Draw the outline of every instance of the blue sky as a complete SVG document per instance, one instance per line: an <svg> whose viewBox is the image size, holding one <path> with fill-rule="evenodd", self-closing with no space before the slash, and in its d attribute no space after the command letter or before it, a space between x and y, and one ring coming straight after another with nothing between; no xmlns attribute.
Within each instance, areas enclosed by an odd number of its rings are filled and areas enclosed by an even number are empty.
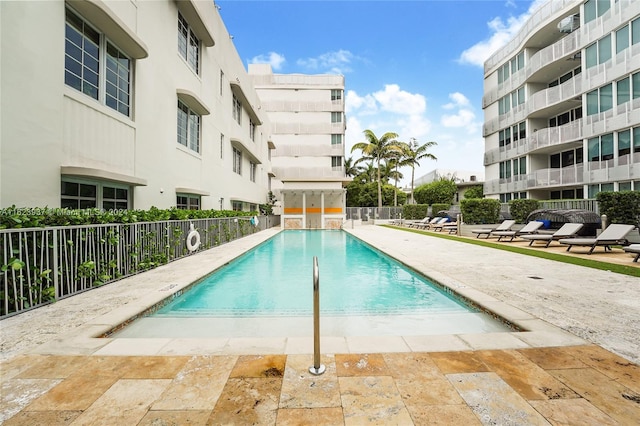
<svg viewBox="0 0 640 426"><path fill-rule="evenodd" d="M363 141L362 130L371 129L379 136L388 131L397 132L400 140L407 142L413 137L419 142L435 141L438 145L431 150L438 160L422 160L416 171L416 178L436 168L479 172L484 174L482 126L483 62L514 35L535 8L546 0L415 0L411 1L339 0L261 0L217 0L223 20L246 67L250 63L270 63L275 73L340 74L345 76L345 95L347 119L346 156L359 157L357 153L350 153L352 144ZM405 184L410 183L410 169L402 170Z"/></svg>

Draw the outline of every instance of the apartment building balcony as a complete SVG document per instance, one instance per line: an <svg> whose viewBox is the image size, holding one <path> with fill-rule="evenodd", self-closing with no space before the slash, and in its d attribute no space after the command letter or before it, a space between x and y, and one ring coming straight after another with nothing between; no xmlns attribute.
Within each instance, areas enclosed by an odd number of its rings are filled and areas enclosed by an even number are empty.
<svg viewBox="0 0 640 426"><path fill-rule="evenodd" d="M272 134L343 134L346 129L345 122L332 123L328 122L322 123L309 123L287 122L274 122L272 125Z"/></svg>
<svg viewBox="0 0 640 426"><path fill-rule="evenodd" d="M332 167L273 167L274 173L280 181L343 181L347 182L351 180L351 178L346 177L344 171L344 167Z"/></svg>
<svg viewBox="0 0 640 426"><path fill-rule="evenodd" d="M508 145L487 151L484 156L484 165L486 166L510 159L546 150L553 151L560 149L561 146L574 143L582 143L583 135L583 119L579 119L562 126L541 129L536 131L531 135L526 138L515 141Z"/></svg>
<svg viewBox="0 0 640 426"><path fill-rule="evenodd" d="M340 88L344 88L345 82L344 76L338 75L314 75L292 74L266 74L262 75L258 74L253 74L252 77L256 88L267 85L268 86L278 85L284 87L290 86L291 88L307 87Z"/></svg>
<svg viewBox="0 0 640 426"><path fill-rule="evenodd" d="M525 175L516 175L508 178L496 179L485 182L484 187L485 194L492 194L518 192L537 189L579 185L585 183L584 168L583 164L576 165L560 168L539 169Z"/></svg>
<svg viewBox="0 0 640 426"><path fill-rule="evenodd" d="M274 156L283 157L317 157L340 156L344 156L344 144L315 144L311 145L299 144L294 145L278 145L273 154Z"/></svg>
<svg viewBox="0 0 640 426"><path fill-rule="evenodd" d="M587 163L588 183L594 183L633 180L640 180L640 151L634 153L621 156L609 160L601 161L593 161Z"/></svg>
<svg viewBox="0 0 640 426"><path fill-rule="evenodd" d="M262 107L265 111L286 112L340 112L344 111L344 100L334 100L332 101L268 101L262 103Z"/></svg>

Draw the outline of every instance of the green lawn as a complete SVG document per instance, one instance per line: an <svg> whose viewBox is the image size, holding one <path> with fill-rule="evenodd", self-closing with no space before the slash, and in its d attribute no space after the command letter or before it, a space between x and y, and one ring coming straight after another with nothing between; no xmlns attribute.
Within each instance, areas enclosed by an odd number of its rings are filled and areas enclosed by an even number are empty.
<svg viewBox="0 0 640 426"><path fill-rule="evenodd" d="M403 228L387 225L381 225L386 227L402 231L416 233L434 237L441 238L498 249L536 257L592 268L609 271L626 275L640 277L640 268L588 259L585 259L573 256L554 253L497 243L490 241L469 238L465 238L447 234L441 234L410 228Z"/></svg>

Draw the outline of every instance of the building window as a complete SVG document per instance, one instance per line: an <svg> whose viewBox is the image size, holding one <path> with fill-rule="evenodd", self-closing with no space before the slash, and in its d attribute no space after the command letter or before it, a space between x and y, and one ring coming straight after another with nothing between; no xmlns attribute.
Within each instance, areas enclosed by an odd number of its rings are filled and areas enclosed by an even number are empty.
<svg viewBox="0 0 640 426"><path fill-rule="evenodd" d="M250 119L249 126L249 135L251 140L255 142L255 135L256 127L255 123L251 120Z"/></svg>
<svg viewBox="0 0 640 426"><path fill-rule="evenodd" d="M612 58L611 37L610 34L596 42L586 48L586 67L589 68L599 64L602 64L608 61Z"/></svg>
<svg viewBox="0 0 640 426"><path fill-rule="evenodd" d="M342 113L340 112L331 112L331 123L341 123L342 121Z"/></svg>
<svg viewBox="0 0 640 426"><path fill-rule="evenodd" d="M242 174L242 152L236 148L234 146L233 151L233 172L234 172L240 175Z"/></svg>
<svg viewBox="0 0 640 426"><path fill-rule="evenodd" d="M257 164L252 162L250 162L250 181L252 182L256 182L257 166Z"/></svg>
<svg viewBox="0 0 640 426"><path fill-rule="evenodd" d="M620 53L629 47L630 41L630 25L626 25L620 29L615 32L616 36L616 54Z"/></svg>
<svg viewBox="0 0 640 426"><path fill-rule="evenodd" d="M612 83L609 84L591 92L587 93L587 115L591 115L603 112L609 110L613 107L612 88Z"/></svg>
<svg viewBox="0 0 640 426"><path fill-rule="evenodd" d="M342 157L340 156L332 156L331 158L332 168L334 171L338 171L342 170Z"/></svg>
<svg viewBox="0 0 640 426"><path fill-rule="evenodd" d="M343 135L341 134L332 134L331 137L331 145L333 146L338 145L342 145Z"/></svg>
<svg viewBox="0 0 640 426"><path fill-rule="evenodd" d="M242 105L235 95L233 95L233 105L232 116L235 121L239 124L241 124L242 109Z"/></svg>
<svg viewBox="0 0 640 426"><path fill-rule="evenodd" d="M584 5L585 23L592 21L601 16L610 9L610 0L587 0Z"/></svg>
<svg viewBox="0 0 640 426"><path fill-rule="evenodd" d="M334 101L341 100L342 98L342 90L338 89L332 89L331 92L331 100Z"/></svg>
<svg viewBox="0 0 640 426"><path fill-rule="evenodd" d="M69 9L66 9L65 42L65 84L95 99L100 100L109 107L128 117L130 113L131 71L131 60L104 37L90 26L81 18ZM101 68L101 58L106 58L105 70Z"/></svg>
<svg viewBox="0 0 640 426"><path fill-rule="evenodd" d="M187 194L177 194L176 201L176 206L178 209L191 210L200 210L200 196Z"/></svg>
<svg viewBox="0 0 640 426"><path fill-rule="evenodd" d="M631 75L632 97L634 99L640 98L640 72Z"/></svg>
<svg viewBox="0 0 640 426"><path fill-rule="evenodd" d="M221 97L223 95L224 79L224 73L221 69L220 71L219 82L219 93Z"/></svg>
<svg viewBox="0 0 640 426"><path fill-rule="evenodd" d="M640 18L638 18L631 22L631 44L634 45L640 43Z"/></svg>
<svg viewBox="0 0 640 426"><path fill-rule="evenodd" d="M618 143L618 156L621 157L627 155L631 153L631 130L630 129L617 133L618 139L617 137Z"/></svg>
<svg viewBox="0 0 640 426"><path fill-rule="evenodd" d="M617 81L616 86L616 96L617 100L616 104L619 105L630 101L630 78L628 77L621 80Z"/></svg>
<svg viewBox="0 0 640 426"><path fill-rule="evenodd" d="M191 29L183 16L178 12L178 49L180 54L185 60L193 71L197 74L199 73L199 60L200 42Z"/></svg>
<svg viewBox="0 0 640 426"><path fill-rule="evenodd" d="M220 134L220 159L223 159L224 157L224 134Z"/></svg>
<svg viewBox="0 0 640 426"><path fill-rule="evenodd" d="M235 211L243 211L243 203L240 201L232 201L232 210Z"/></svg>
<svg viewBox="0 0 640 426"><path fill-rule="evenodd" d="M130 188L123 185L121 186L112 184L102 183L79 182L63 180L61 183L61 207L72 209L101 208L107 210L125 210L129 208L129 200Z"/></svg>
<svg viewBox="0 0 640 426"><path fill-rule="evenodd" d="M200 116L196 113L188 108L185 104L178 100L177 119L177 139L178 143L194 151L199 153L200 127Z"/></svg>

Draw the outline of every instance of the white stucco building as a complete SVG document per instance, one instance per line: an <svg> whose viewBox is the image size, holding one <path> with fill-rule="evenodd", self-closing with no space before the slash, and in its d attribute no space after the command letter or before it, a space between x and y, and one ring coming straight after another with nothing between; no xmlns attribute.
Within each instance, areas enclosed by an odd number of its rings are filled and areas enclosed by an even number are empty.
<svg viewBox="0 0 640 426"><path fill-rule="evenodd" d="M275 146L272 158L273 171L278 181L274 183L273 191L281 206L281 225L286 228L340 228L345 217L346 193L344 186L352 179L345 177L344 169L345 132L344 95L344 77L339 75L274 74L269 64L250 64L249 74L272 126L272 140Z"/></svg>
<svg viewBox="0 0 640 426"><path fill-rule="evenodd" d="M513 39L485 62L484 85L485 195L505 202L515 198L550 199L591 199L601 191L640 190L640 0L550 0L536 11Z"/></svg>
<svg viewBox="0 0 640 426"><path fill-rule="evenodd" d="M148 1L58 0L54 1L0 1L1 76L0 161L0 206L136 209L180 207L185 208L257 210L258 204L266 202L273 172L270 161L270 125L247 73L226 30L213 1L179 0Z"/></svg>

